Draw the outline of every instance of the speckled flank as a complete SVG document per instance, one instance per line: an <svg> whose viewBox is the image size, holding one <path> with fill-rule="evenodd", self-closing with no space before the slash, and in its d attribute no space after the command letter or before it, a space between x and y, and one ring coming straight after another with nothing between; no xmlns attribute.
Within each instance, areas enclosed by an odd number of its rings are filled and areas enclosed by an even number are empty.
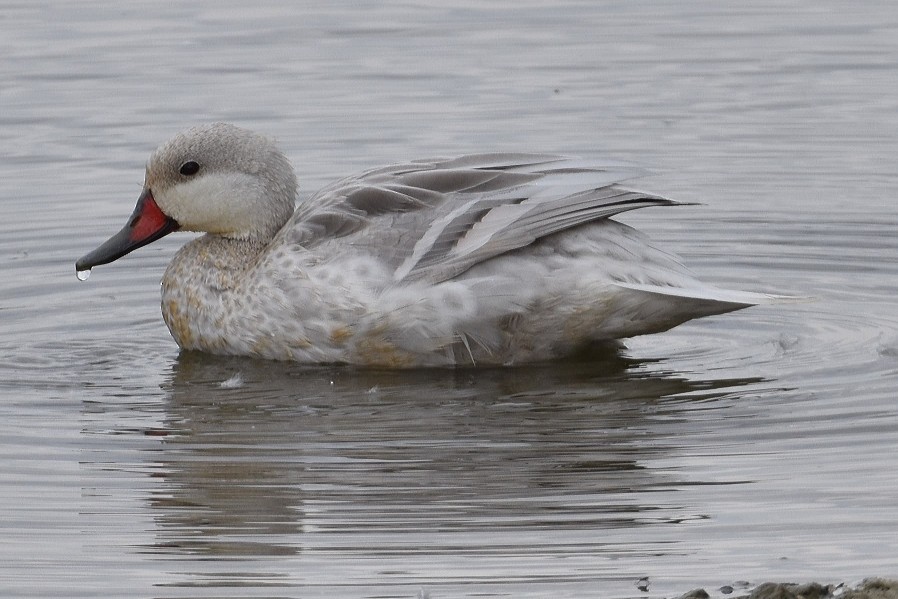
<svg viewBox="0 0 898 599"><path fill-rule="evenodd" d="M175 299L168 299L163 301L162 308L163 318L177 344L184 348L193 348L193 343L192 334L187 315L180 307L178 303Z"/></svg>
<svg viewBox="0 0 898 599"><path fill-rule="evenodd" d="M162 283L162 315L174 339L185 349L304 362L345 362L391 368L461 364L511 364L560 357L592 342L664 330L691 318L746 307L763 296L717 290L697 282L675 257L654 247L643 235L607 217L628 209L675 204L669 200L620 188L614 183L637 172L630 167L595 165L558 156L514 154L470 156L448 161L418 162L374 171L336 183L293 210L297 184L290 164L269 140L230 125L219 124L191 129L159 148L150 159L145 183L161 210L183 229L208 233L184 245L167 268ZM195 161L200 168L182 169L184 161Z"/></svg>

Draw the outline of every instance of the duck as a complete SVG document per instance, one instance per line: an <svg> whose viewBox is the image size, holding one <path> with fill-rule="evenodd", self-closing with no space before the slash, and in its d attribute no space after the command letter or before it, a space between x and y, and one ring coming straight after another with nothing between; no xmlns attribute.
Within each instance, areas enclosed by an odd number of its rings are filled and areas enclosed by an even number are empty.
<svg viewBox="0 0 898 599"><path fill-rule="evenodd" d="M698 281L677 256L657 246L645 235L612 217L638 208L683 206L681 202L621 185L645 172L630 164L538 153L489 153L403 162L339 180L298 203L298 185L293 166L272 139L233 124L215 123L188 128L157 148L147 161L144 185L130 219L119 232L75 262L79 277L178 230L201 233L176 252L161 278L162 319L181 350L318 364L340 363L382 368L506 366L565 359L595 347L640 335L660 333L692 319L731 312L767 301L768 294L724 290Z"/></svg>

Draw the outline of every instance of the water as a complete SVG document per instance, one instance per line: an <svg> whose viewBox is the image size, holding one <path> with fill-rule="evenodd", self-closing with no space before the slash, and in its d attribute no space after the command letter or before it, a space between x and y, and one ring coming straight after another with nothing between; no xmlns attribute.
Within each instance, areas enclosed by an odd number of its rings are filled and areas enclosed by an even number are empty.
<svg viewBox="0 0 898 599"><path fill-rule="evenodd" d="M690 0L646 3L563 2L286 4L192 3L8 2L1 4L0 125L0 595L13 597L463 597L655 597L771 579L839 581L898 574L898 309L898 214L894 160L898 152L898 13L890 3L764 2L745 5ZM159 316L158 283L167 260L188 235L170 235L78 283L72 262L123 226L140 191L143 164L154 146L184 126L212 120L232 121L276 136L297 166L304 194L349 172L402 159L489 150L555 151L616 157L657 169L640 187L704 206L639 211L621 218L680 254L701 277L723 287L809 296L811 301L755 308L627 342L626 349L583 363L534 368L388 373L179 354Z"/></svg>

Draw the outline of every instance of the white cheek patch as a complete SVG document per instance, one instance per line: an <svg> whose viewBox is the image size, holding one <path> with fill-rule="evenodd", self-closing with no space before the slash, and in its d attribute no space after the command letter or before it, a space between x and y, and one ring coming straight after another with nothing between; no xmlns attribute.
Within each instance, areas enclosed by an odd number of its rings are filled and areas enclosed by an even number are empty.
<svg viewBox="0 0 898 599"><path fill-rule="evenodd" d="M230 172L231 173L209 173L181 182L154 196L162 211L176 220L183 230L207 232L232 236L244 236L253 231L254 216L258 219L259 200L264 194L264 190L257 179L246 174Z"/></svg>

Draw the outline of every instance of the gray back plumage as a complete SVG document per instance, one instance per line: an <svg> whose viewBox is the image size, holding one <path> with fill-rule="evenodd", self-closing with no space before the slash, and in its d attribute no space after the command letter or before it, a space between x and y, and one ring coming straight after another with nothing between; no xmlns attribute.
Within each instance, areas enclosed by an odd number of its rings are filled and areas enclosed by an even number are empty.
<svg viewBox="0 0 898 599"><path fill-rule="evenodd" d="M471 155L447 160L416 161L368 171L328 186L300 205L282 233L287 241L330 256L363 253L377 257L394 269L394 282L426 281L432 283L451 279L480 262L530 244L539 238L622 212L648 206L675 205L673 200L620 187L617 183L645 174L641 169L623 164L599 163L557 155L508 153Z"/></svg>

